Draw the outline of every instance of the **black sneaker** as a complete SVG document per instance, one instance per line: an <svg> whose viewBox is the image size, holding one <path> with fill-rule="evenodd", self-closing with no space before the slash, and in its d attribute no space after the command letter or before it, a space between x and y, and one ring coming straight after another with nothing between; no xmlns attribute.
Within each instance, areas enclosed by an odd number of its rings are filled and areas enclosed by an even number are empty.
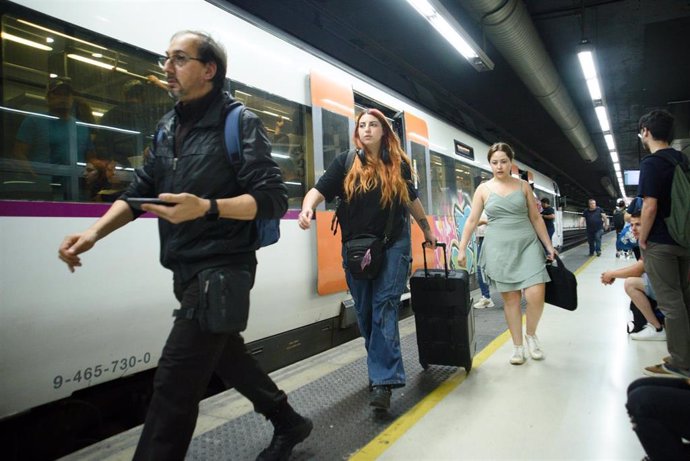
<svg viewBox="0 0 690 461"><path fill-rule="evenodd" d="M600 257L601 256L601 252L597 252L597 257Z"/></svg>
<svg viewBox="0 0 690 461"><path fill-rule="evenodd" d="M310 434L313 428L313 422L304 416L299 424L287 427L277 427L275 428L273 437L268 447L259 454L256 461L288 461L294 447L298 444L306 439Z"/></svg>
<svg viewBox="0 0 690 461"><path fill-rule="evenodd" d="M390 409L390 400L392 392L389 386L382 385L378 385L373 387L370 402L370 406L371 406L377 409L386 410Z"/></svg>

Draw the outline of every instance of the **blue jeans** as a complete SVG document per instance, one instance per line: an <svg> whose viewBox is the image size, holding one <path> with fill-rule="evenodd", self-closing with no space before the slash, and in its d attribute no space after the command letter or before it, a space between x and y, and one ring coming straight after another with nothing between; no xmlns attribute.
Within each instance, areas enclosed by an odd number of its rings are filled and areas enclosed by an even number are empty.
<svg viewBox="0 0 690 461"><path fill-rule="evenodd" d="M398 312L401 296L406 284L411 261L411 243L408 223L406 229L394 244L386 249L381 271L375 280L355 280L344 265L346 280L354 301L360 332L365 341L369 379L372 385L388 385L392 387L402 387L405 383L405 373L402 359L398 323ZM343 259L347 258L343 246Z"/></svg>
<svg viewBox="0 0 690 461"><path fill-rule="evenodd" d="M595 253L601 253L601 240L604 230L600 229L596 231L587 231L587 235L589 246L589 254L591 255Z"/></svg>
<svg viewBox="0 0 690 461"><path fill-rule="evenodd" d="M480 268L477 265L477 280L481 291L482 297L486 298L490 298L490 293L489 286L484 282ZM478 258L481 251L482 246L484 238L479 236L478 241L478 251L477 249Z"/></svg>

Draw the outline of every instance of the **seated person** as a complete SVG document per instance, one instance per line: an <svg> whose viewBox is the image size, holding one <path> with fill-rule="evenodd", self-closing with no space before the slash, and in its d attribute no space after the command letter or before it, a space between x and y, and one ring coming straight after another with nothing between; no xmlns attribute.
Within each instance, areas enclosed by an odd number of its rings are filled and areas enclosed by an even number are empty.
<svg viewBox="0 0 690 461"><path fill-rule="evenodd" d="M632 423L633 429L646 453L644 460L690 460L690 444L686 442L690 439L690 380L682 378L655 378L641 378L631 383L627 391L627 401L626 406Z"/></svg>
<svg viewBox="0 0 690 461"><path fill-rule="evenodd" d="M661 322L657 316L651 304L650 299L657 300L650 282L644 270L644 264L641 258L635 263L622 268L606 271L601 274L601 282L606 285L613 284L616 278L625 278L625 290L628 295L647 321L647 325L640 331L630 335L633 340L666 340L666 333ZM639 237L641 204L639 205L639 209L634 207L635 202L633 202L629 219L632 231L635 238Z"/></svg>
<svg viewBox="0 0 690 461"><path fill-rule="evenodd" d="M107 160L95 158L88 161L84 170L83 177L85 181L87 200L97 202L114 202L124 190L120 187L117 187L115 176L115 162Z"/></svg>

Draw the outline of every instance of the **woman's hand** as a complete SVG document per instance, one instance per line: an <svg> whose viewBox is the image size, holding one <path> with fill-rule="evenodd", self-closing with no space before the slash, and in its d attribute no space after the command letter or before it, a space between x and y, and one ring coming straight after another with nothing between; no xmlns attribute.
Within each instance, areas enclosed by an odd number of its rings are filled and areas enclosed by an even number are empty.
<svg viewBox="0 0 690 461"><path fill-rule="evenodd" d="M466 253L465 251L461 251L457 261L458 261L458 266L461 268L466 268Z"/></svg>
<svg viewBox="0 0 690 461"><path fill-rule="evenodd" d="M438 241L435 235L429 230L425 231L424 234L425 241L424 242L424 246L433 249L435 249Z"/></svg>

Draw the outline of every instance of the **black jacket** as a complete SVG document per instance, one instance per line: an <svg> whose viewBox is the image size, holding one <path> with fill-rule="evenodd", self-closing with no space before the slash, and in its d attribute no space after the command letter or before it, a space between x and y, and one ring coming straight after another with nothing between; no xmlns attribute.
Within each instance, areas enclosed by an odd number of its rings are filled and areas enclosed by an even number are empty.
<svg viewBox="0 0 690 461"><path fill-rule="evenodd" d="M177 115L174 109L160 120L154 151L147 158L143 167L135 170L134 179L123 197L154 197L161 193L191 193L203 198L224 198L238 196L248 192L257 201L257 218L281 218L287 210L287 191L278 166L270 156L271 146L261 120L252 112L244 110L241 123L242 147L245 161L239 171L235 171L228 157L223 138L225 117L231 106L238 104L226 92L213 100L200 120L196 122L184 138L180 152L175 152L174 134ZM163 266L172 270L183 284L205 268L243 262L255 262L255 250L259 247L254 222L229 219L210 221L201 218L178 224L159 219L160 246L160 261ZM143 212L131 209L137 218Z"/></svg>

